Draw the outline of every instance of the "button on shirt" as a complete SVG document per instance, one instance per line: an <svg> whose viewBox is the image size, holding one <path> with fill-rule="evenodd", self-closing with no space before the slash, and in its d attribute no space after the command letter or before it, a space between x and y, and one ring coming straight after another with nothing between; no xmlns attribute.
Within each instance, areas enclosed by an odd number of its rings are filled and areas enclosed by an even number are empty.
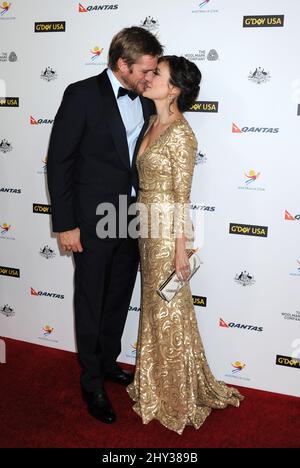
<svg viewBox="0 0 300 468"><path fill-rule="evenodd" d="M118 94L119 87L122 87L122 85L118 80L110 69L108 69L107 74L112 86L115 97L117 101L118 106L126 132L130 161L130 166L132 163L136 143L144 123L143 112L141 103L139 97L133 100L127 95L117 98ZM131 196L137 196L133 187L132 187Z"/></svg>

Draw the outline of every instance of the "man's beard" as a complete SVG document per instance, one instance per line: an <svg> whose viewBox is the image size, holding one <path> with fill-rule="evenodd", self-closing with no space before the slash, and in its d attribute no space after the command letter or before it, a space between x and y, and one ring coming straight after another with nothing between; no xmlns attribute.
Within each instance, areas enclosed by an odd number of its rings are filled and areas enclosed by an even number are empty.
<svg viewBox="0 0 300 468"><path fill-rule="evenodd" d="M138 94L138 95L142 95L146 88L146 82L143 89L141 91L139 88L137 84L131 82L127 77L123 76L121 76L122 80L128 89ZM139 84L141 84L140 81Z"/></svg>

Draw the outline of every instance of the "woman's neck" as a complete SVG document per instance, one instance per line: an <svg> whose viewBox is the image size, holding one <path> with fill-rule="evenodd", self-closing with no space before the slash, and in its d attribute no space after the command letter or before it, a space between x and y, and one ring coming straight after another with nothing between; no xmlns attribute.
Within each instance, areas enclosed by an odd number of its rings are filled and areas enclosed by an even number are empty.
<svg viewBox="0 0 300 468"><path fill-rule="evenodd" d="M178 110L177 105L176 107L173 103L170 107L168 103L160 101L154 101L155 103L157 113L156 122L154 122L158 125L168 125L172 123L174 121L179 119L183 117L182 113Z"/></svg>

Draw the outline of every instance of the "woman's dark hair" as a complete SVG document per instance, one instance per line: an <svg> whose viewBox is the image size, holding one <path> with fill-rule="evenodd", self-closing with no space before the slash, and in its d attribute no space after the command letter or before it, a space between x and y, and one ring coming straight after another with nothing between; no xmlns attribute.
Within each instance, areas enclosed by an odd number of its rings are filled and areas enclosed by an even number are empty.
<svg viewBox="0 0 300 468"><path fill-rule="evenodd" d="M200 83L202 76L200 71L196 65L192 62L183 57L179 57L174 55L166 55L159 58L158 63L167 62L169 67L170 75L170 84L179 88L181 91L178 97L177 102L178 109L182 112L187 111L194 103L199 93L200 87Z"/></svg>
<svg viewBox="0 0 300 468"><path fill-rule="evenodd" d="M130 68L142 55L149 55L155 57L159 57L163 52L163 47L155 36L147 30L141 27L133 27L123 29L113 37L110 47L108 57L108 65L110 69L114 71L117 70L117 62L119 58L122 58Z"/></svg>

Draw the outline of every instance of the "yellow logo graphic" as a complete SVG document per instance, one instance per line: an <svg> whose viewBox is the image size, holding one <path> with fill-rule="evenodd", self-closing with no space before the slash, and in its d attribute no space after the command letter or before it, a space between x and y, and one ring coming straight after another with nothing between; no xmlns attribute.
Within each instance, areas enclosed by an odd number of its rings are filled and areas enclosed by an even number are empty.
<svg viewBox="0 0 300 468"><path fill-rule="evenodd" d="M0 6L0 7L2 10L0 14L0 15L4 15L10 8L11 7L11 3L10 3L6 1L4 1Z"/></svg>
<svg viewBox="0 0 300 468"><path fill-rule="evenodd" d="M245 175L247 179L245 182L246 184L250 184L252 182L256 181L260 174L260 172L257 172L253 170L249 170L248 175L246 172Z"/></svg>
<svg viewBox="0 0 300 468"><path fill-rule="evenodd" d="M1 229L1 234L3 234L7 232L8 232L8 231L10 228L12 226L6 223L3 223L3 225L0 225L0 227L2 230Z"/></svg>
<svg viewBox="0 0 300 468"><path fill-rule="evenodd" d="M95 46L91 51L91 52L93 55L91 59L94 60L98 57L100 56L103 51L103 48L98 47L100 46Z"/></svg>
<svg viewBox="0 0 300 468"><path fill-rule="evenodd" d="M235 363L232 363L232 365L234 368L232 371L232 373L236 373L241 371L245 368L246 364L241 363L240 361L236 361Z"/></svg>
<svg viewBox="0 0 300 468"><path fill-rule="evenodd" d="M47 336L49 335L53 332L54 328L48 325L46 325L43 327L44 335Z"/></svg>
<svg viewBox="0 0 300 468"><path fill-rule="evenodd" d="M136 342L132 345L133 344L130 345L132 349L132 355L135 355L137 350L137 342Z"/></svg>

